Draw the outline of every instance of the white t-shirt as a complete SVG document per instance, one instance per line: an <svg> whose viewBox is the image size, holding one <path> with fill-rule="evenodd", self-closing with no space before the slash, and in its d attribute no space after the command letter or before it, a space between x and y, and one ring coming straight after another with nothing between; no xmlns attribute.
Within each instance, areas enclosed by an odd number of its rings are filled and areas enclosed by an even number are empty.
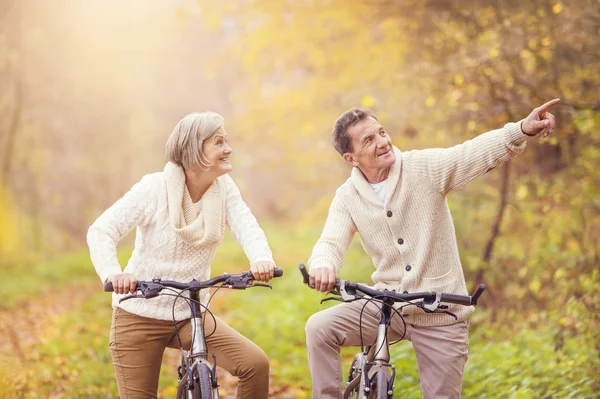
<svg viewBox="0 0 600 399"><path fill-rule="evenodd" d="M382 203L384 203L387 190L387 179L383 181L382 182L373 184L369 183L370 186L372 187L376 194L380 199Z"/></svg>

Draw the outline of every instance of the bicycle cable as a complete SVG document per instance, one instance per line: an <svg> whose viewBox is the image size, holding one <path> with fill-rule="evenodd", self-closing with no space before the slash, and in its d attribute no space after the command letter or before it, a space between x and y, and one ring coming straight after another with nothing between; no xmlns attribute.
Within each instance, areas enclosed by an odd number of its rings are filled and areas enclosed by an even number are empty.
<svg viewBox="0 0 600 399"><path fill-rule="evenodd" d="M384 301L378 297L370 298L362 298L367 300L366 301L361 310L359 318L359 332L361 348L361 352L364 352L364 345L362 329L362 316L366 307L368 303L375 302L382 303L380 304L385 305ZM388 323L386 323L385 330L385 334L387 338L388 332L393 316L397 314L401 319L404 327L403 332L400 338L392 343L389 343L389 345L393 345L403 340L406 334L406 323L403 316L392 306L390 306L393 312ZM376 356L383 349L383 345L382 347L378 348L374 356ZM380 307L378 314L381 314L382 310Z"/></svg>
<svg viewBox="0 0 600 399"><path fill-rule="evenodd" d="M175 308L177 300L180 298L186 301L187 305L191 307L191 304L195 302L202 308L204 308L205 312L208 312L213 319L215 328L211 334L213 334L216 330L216 319L213 313L209 310L207 306L203 305L202 303L191 298L186 297L182 295L185 292L190 290L190 288L182 289L184 290L177 291L168 287L164 288L168 290L177 293L176 295L172 294L161 294L164 295L171 296L175 296L175 300L173 301L172 310L173 325L174 331L177 337L180 346L183 350L183 345L179 334L179 330L177 327L177 322L175 316ZM194 342L195 338L196 331L192 331L192 342ZM204 323L205 318L202 322Z"/></svg>

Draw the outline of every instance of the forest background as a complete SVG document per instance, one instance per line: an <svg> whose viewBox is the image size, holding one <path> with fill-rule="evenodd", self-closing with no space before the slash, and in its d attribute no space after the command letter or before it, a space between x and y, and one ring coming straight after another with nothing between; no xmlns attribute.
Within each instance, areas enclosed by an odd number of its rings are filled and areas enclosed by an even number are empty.
<svg viewBox="0 0 600 399"><path fill-rule="evenodd" d="M320 295L303 287L296 265L307 260L322 228L334 192L351 171L331 145L331 126L340 113L355 105L373 109L401 150L454 146L479 134L525 117L533 108L557 96L562 102L552 110L557 120L556 132L546 140L530 140L526 152L449 196L468 288L484 281L489 286L471 320L470 351L464 382L464 398L593 398L600 392L600 146L600 0L438 0L172 1L112 0L68 1L0 0L0 332L0 397L115 397L117 393L107 342L112 308L88 258L85 237L89 224L145 174L163 170L164 145L175 123L188 112L213 109L224 116L232 147L233 175L246 201L265 230L278 265L286 270L283 279L273 281L273 289L216 294L212 310L262 347L272 361L271 398L310 397L310 382L304 345L304 323L311 314L323 308ZM397 390L412 398L421 397L412 345L403 341L392 349ZM214 261L213 274L249 269L244 253L228 234ZM341 277L368 282L374 266L355 237ZM165 356L159 396L174 396L176 351ZM233 397L234 379L221 372L223 397ZM133 232L122 242L120 256L124 267L133 244ZM342 351L346 369L353 350Z"/></svg>

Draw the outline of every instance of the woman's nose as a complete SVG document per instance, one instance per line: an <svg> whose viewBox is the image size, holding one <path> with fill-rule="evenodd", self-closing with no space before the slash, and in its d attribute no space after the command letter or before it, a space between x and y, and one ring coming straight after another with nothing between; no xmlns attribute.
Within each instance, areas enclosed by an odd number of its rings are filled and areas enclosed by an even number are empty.
<svg viewBox="0 0 600 399"><path fill-rule="evenodd" d="M224 152L227 154L231 154L232 153L232 149L230 145L226 143L224 148Z"/></svg>

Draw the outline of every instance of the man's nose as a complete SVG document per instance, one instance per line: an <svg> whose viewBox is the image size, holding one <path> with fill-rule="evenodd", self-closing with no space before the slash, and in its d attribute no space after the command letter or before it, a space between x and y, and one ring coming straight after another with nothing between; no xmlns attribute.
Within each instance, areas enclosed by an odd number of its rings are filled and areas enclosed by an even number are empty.
<svg viewBox="0 0 600 399"><path fill-rule="evenodd" d="M377 147L380 148L386 147L388 144L388 142L386 138L380 135L378 135L377 138Z"/></svg>

